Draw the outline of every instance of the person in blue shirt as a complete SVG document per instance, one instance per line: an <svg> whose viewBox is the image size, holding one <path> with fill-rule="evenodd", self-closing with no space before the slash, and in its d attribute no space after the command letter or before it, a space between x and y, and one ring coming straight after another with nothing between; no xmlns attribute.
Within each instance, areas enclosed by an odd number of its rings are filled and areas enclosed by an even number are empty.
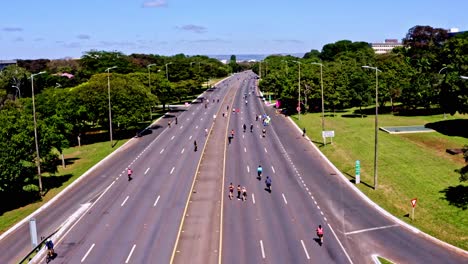
<svg viewBox="0 0 468 264"><path fill-rule="evenodd" d="M261 165L259 165L257 169L258 177L258 178L262 178L261 177L263 171L263 169Z"/></svg>
<svg viewBox="0 0 468 264"><path fill-rule="evenodd" d="M272 192L271 191L271 187L272 181L270 177L268 176L267 176L265 181L266 187L267 185L268 191Z"/></svg>

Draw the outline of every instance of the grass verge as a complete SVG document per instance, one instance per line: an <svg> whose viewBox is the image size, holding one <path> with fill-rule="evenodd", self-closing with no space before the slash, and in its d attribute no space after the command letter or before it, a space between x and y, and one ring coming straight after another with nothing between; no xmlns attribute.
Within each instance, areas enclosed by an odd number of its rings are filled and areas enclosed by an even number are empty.
<svg viewBox="0 0 468 264"><path fill-rule="evenodd" d="M51 199L61 191L84 173L90 168L118 148L128 140L119 140L113 148L110 147L110 142L102 142L65 149L64 152L65 158L69 164L64 169L60 166L57 173L54 175L43 174L43 187L46 193L42 200L27 205L17 209L6 212L0 216L0 232L2 233L15 224L36 210Z"/></svg>
<svg viewBox="0 0 468 264"><path fill-rule="evenodd" d="M300 116L300 120L295 116L291 117L301 128L305 127L309 137L341 172L350 180L354 180L355 170L355 161L360 159L361 167L361 183L356 186L375 202L398 218L437 238L464 249L468 248L468 183L459 183L459 174L453 170L459 169L465 165L462 156L451 156L444 151L448 148L460 148L468 142L466 137L448 136L437 132L429 133L406 134L392 135L379 130L378 161L378 189L374 190L373 162L374 158L374 116L360 117L355 117L348 112L325 118L325 130L335 130L334 142L323 147L321 135L321 113L313 113ZM379 126L389 126L422 125L443 120L443 115L421 116L408 116L379 115ZM413 197L418 199L414 222L410 218L411 206L410 201ZM447 119L467 119L467 116L455 115Z"/></svg>

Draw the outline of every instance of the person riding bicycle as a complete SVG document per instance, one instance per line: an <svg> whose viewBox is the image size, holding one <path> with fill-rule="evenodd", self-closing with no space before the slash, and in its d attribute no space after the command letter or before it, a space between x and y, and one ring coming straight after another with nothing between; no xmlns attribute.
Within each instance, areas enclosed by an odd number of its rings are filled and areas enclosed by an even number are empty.
<svg viewBox="0 0 468 264"><path fill-rule="evenodd" d="M48 256L53 256L54 254L54 245L51 239L48 239L45 244L47 249L47 252Z"/></svg>
<svg viewBox="0 0 468 264"><path fill-rule="evenodd" d="M263 171L263 169L261 165L260 164L257 169L258 176L260 179Z"/></svg>
<svg viewBox="0 0 468 264"><path fill-rule="evenodd" d="M318 238L319 236L320 242L321 243L323 243L323 229L321 225L320 224L316 230Z"/></svg>
<svg viewBox="0 0 468 264"><path fill-rule="evenodd" d="M266 129L262 129L262 136L265 137L266 133Z"/></svg>
<svg viewBox="0 0 468 264"><path fill-rule="evenodd" d="M269 191L271 191L271 187L272 181L270 177L268 176L267 175L265 182L266 185Z"/></svg>
<svg viewBox="0 0 468 264"><path fill-rule="evenodd" d="M246 132L246 128L247 128L245 123L244 125L243 123L243 132L245 133Z"/></svg>

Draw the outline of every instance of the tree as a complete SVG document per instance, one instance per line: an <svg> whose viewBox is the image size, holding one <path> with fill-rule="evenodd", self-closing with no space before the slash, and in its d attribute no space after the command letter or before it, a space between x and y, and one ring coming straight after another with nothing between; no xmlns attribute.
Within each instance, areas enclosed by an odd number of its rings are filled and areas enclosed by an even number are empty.
<svg viewBox="0 0 468 264"><path fill-rule="evenodd" d="M316 50L317 49L312 49L311 51L304 54L303 59L316 59L320 57L320 51Z"/></svg>
<svg viewBox="0 0 468 264"><path fill-rule="evenodd" d="M3 69L0 73L0 109L3 104L8 98L17 98L31 93L26 93L31 89L25 90L25 89L29 83L28 78L31 74L23 68L15 65L9 65Z"/></svg>
<svg viewBox="0 0 468 264"><path fill-rule="evenodd" d="M129 57L120 52L115 51L113 52L92 50L87 52L81 57L80 62L82 69L83 75L88 78L95 74L104 73L108 67L118 66L113 70L113 72L122 73L129 73L135 70L131 65Z"/></svg>
<svg viewBox="0 0 468 264"><path fill-rule="evenodd" d="M231 55L229 65L231 68L231 72L236 72L238 71L238 67L237 60L235 55Z"/></svg>

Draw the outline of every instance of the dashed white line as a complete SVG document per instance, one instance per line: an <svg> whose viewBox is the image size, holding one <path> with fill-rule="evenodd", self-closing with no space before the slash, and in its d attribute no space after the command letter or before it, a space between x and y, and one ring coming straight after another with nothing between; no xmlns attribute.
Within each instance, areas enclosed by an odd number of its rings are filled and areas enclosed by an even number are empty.
<svg viewBox="0 0 468 264"><path fill-rule="evenodd" d="M185 150L185 148L183 148L181 152L181 154L183 154Z"/></svg>
<svg viewBox="0 0 468 264"><path fill-rule="evenodd" d="M194 127L197 129L198 129L198 126Z"/></svg>
<svg viewBox="0 0 468 264"><path fill-rule="evenodd" d="M87 257L94 247L96 245L93 243L86 253L81 260L81 262L84 262Z"/></svg>
<svg viewBox="0 0 468 264"><path fill-rule="evenodd" d="M242 135L243 139L245 138L244 135Z"/></svg>
<svg viewBox="0 0 468 264"><path fill-rule="evenodd" d="M192 138L192 136L190 136L189 139L190 141Z"/></svg>
<svg viewBox="0 0 468 264"><path fill-rule="evenodd" d="M183 125L179 127L181 128L179 129L183 129Z"/></svg>
<svg viewBox="0 0 468 264"><path fill-rule="evenodd" d="M263 260L264 259L266 258L265 254L262 240L260 240L260 244L262 256Z"/></svg>
<svg viewBox="0 0 468 264"><path fill-rule="evenodd" d="M125 262L125 263L129 263L129 261L131 257L136 246L136 244L134 244Z"/></svg>
<svg viewBox="0 0 468 264"><path fill-rule="evenodd" d="M283 199L285 203L286 205L287 203L287 201L285 196L283 192L282 194Z"/></svg>
<svg viewBox="0 0 468 264"><path fill-rule="evenodd" d="M246 148L244 146L244 152L246 152Z"/></svg>
<svg viewBox="0 0 468 264"><path fill-rule="evenodd" d="M172 140L176 137L174 136L172 136L171 139Z"/></svg>
<svg viewBox="0 0 468 264"><path fill-rule="evenodd" d="M253 193L252 194L252 201L254 205L255 203L255 197Z"/></svg>
<svg viewBox="0 0 468 264"><path fill-rule="evenodd" d="M399 225L395 224L394 225L390 225L378 227L365 229L359 230L354 231L345 233L343 234L348 235L355 234L364 232L376 230L385 229L393 227L397 227Z"/></svg>
<svg viewBox="0 0 468 264"><path fill-rule="evenodd" d="M164 147L160 152L161 155L164 151Z"/></svg>
<svg viewBox="0 0 468 264"><path fill-rule="evenodd" d="M123 202L122 201L121 207L125 204L129 197L128 195Z"/></svg>
<svg viewBox="0 0 468 264"><path fill-rule="evenodd" d="M250 170L250 169L248 165L247 166L247 171L249 174Z"/></svg>
<svg viewBox="0 0 468 264"><path fill-rule="evenodd" d="M146 175L150 168L147 168L145 172L143 173Z"/></svg>
<svg viewBox="0 0 468 264"><path fill-rule="evenodd" d="M160 198L159 194L153 205L154 208L157 204Z"/></svg>
<svg viewBox="0 0 468 264"><path fill-rule="evenodd" d="M275 167L271 166L273 173L276 173L274 168Z"/></svg>
<svg viewBox="0 0 468 264"><path fill-rule="evenodd" d="M268 149L264 148L265 152L267 152L267 150Z"/></svg>
<svg viewBox="0 0 468 264"><path fill-rule="evenodd" d="M301 243L307 258L308 259L310 260L310 257L303 241L302 239L301 242Z"/></svg>
<svg viewBox="0 0 468 264"><path fill-rule="evenodd" d="M176 167L173 167L170 172L170 174L172 174L175 168Z"/></svg>

